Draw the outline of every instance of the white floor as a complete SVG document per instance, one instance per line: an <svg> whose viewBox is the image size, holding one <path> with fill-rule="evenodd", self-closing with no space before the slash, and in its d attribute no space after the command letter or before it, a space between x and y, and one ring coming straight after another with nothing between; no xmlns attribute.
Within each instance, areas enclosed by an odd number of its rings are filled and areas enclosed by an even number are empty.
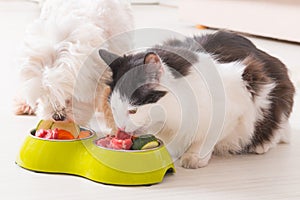
<svg viewBox="0 0 300 200"><path fill-rule="evenodd" d="M300 149L300 123L296 120L300 118L299 95L295 98L295 108L291 119L293 134L291 144L281 145L264 155L251 155L235 156L228 158L214 158L208 167L195 170L188 170L177 166L177 173L166 177L162 183L148 187L125 187L109 186L93 182L79 177L63 175L52 175L35 173L22 169L15 164L15 159L20 146L29 131L37 122L36 117L14 116L12 110L12 101L19 87L18 82L16 59L18 50L18 46L21 42L26 25L38 15L39 10L36 4L19 1L0 1L0 44L1 70L0 89L2 94L0 108L0 124L2 135L0 142L1 153L0 158L1 169L0 176L0 199L31 199L79 199L169 199L258 199L300 199ZM179 21L176 9L153 6L137 6L133 8L137 27L163 28L189 35L195 33L200 34L204 32L193 28L190 24ZM282 60L289 67L292 78L298 90L300 86L300 63L299 59L300 53L300 45L284 43L269 40L250 38L257 46Z"/></svg>

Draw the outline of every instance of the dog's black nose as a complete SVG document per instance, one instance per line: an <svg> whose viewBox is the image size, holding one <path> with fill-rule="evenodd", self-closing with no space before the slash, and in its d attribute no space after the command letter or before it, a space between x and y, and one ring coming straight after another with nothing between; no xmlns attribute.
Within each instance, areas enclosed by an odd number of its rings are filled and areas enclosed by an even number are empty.
<svg viewBox="0 0 300 200"><path fill-rule="evenodd" d="M52 118L56 121L64 121L65 120L65 116L63 115L61 115L56 113L54 114L53 114Z"/></svg>

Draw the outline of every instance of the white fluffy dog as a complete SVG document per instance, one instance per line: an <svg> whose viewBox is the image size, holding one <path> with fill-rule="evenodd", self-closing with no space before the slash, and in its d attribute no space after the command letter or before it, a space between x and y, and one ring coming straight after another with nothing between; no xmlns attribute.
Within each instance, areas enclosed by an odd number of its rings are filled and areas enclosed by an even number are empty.
<svg viewBox="0 0 300 200"><path fill-rule="evenodd" d="M104 89L102 84L97 82L100 77L106 69L106 65L99 58L97 49L110 37L117 34L133 29L133 21L128 2L119 0L48 0L43 3L40 16L28 29L25 36L24 46L22 53L21 77L24 90L24 94L22 96L23 102L19 101L17 112L19 114L31 114L37 105L36 114L43 119L51 119L57 121L74 121L81 125L87 125L93 114L98 104L99 95ZM116 52L119 52L107 43L106 48Z"/></svg>

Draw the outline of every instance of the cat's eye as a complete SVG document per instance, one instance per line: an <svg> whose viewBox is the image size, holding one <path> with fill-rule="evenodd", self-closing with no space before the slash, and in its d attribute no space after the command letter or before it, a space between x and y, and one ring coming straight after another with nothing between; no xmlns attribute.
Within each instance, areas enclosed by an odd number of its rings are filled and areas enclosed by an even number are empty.
<svg viewBox="0 0 300 200"><path fill-rule="evenodd" d="M131 108L129 108L128 111L129 114L135 114L137 112L137 108L135 107Z"/></svg>

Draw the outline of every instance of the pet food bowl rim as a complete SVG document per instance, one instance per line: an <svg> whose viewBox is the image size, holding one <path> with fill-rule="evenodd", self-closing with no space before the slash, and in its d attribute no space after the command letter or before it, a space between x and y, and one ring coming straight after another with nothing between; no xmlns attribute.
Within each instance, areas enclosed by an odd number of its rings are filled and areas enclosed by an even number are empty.
<svg viewBox="0 0 300 200"><path fill-rule="evenodd" d="M101 137L94 140L93 142L96 147L106 151L119 152L126 152L130 153L130 152L134 153L138 153L141 152L139 153L154 151L159 150L159 149L164 147L165 146L162 140L158 138L156 138L159 143L160 144L156 147L148 149L140 150L133 150L117 149L112 149L100 146L96 144L96 142L97 140L105 138L106 136L105 137Z"/></svg>
<svg viewBox="0 0 300 200"><path fill-rule="evenodd" d="M34 131L36 131L36 128L32 129L31 129L29 133L30 133L29 136L39 140L53 142L70 142L86 140L93 138L96 134L95 131L87 127L81 126L80 125L80 129L83 130L89 131L91 133L90 136L83 138L78 138L65 140L57 139L53 139L41 138L36 136L31 133Z"/></svg>
<svg viewBox="0 0 300 200"><path fill-rule="evenodd" d="M139 153L147 152L156 151L165 146L163 141L161 139L157 138L156 138L159 143L160 144L156 147L148 149L140 150L134 150L116 149L112 149L100 146L96 144L96 140L97 141L106 137L108 136L104 136L102 137L97 137L97 138L93 140L93 143L96 147L106 151L119 152L126 152L131 153L129 152L135 153ZM80 129L90 131L91 135L87 137L83 138L79 138L64 140L57 139L53 139L41 138L36 136L31 133L34 131L36 131L36 128L32 129L31 130L29 133L30 137L43 141L52 142L70 142L87 140L91 139L95 136L97 136L96 132L90 128L82 126L80 126Z"/></svg>

